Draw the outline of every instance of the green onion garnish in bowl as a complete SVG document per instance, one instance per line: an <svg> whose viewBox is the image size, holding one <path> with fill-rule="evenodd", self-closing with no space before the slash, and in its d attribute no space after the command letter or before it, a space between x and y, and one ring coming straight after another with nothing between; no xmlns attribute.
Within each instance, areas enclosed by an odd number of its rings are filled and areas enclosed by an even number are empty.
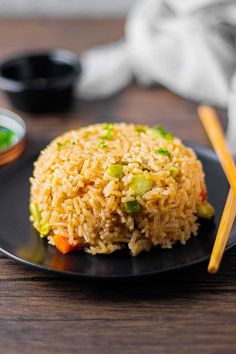
<svg viewBox="0 0 236 354"><path fill-rule="evenodd" d="M12 145L14 141L16 136L15 132L9 129L2 126L0 126L0 149L4 149L7 148Z"/></svg>
<svg viewBox="0 0 236 354"><path fill-rule="evenodd" d="M23 120L16 114L10 111L0 108L0 166L8 163L16 159L23 152L25 145L26 130L26 126Z"/></svg>

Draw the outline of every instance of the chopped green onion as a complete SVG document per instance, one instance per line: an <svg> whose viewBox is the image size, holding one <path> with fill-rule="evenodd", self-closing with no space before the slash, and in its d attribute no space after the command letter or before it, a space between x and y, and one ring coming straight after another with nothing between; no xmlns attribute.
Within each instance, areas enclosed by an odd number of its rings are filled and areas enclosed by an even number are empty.
<svg viewBox="0 0 236 354"><path fill-rule="evenodd" d="M11 130L4 127L0 126L0 149L3 149L9 147L13 142L15 135L15 133Z"/></svg>
<svg viewBox="0 0 236 354"><path fill-rule="evenodd" d="M215 210L213 206L209 203L207 202L206 202L199 204L197 207L197 215L199 218L210 219L214 216L215 212Z"/></svg>
<svg viewBox="0 0 236 354"><path fill-rule="evenodd" d="M134 129L136 130L134 131L141 132L146 132L146 127L142 125L135 125Z"/></svg>
<svg viewBox="0 0 236 354"><path fill-rule="evenodd" d="M50 231L50 227L49 223L45 223L41 226L40 231L40 237L43 238L48 235L49 231Z"/></svg>
<svg viewBox="0 0 236 354"><path fill-rule="evenodd" d="M103 123L103 125L104 129L108 130L112 130L114 126L114 123L110 122L105 122L107 123Z"/></svg>
<svg viewBox="0 0 236 354"><path fill-rule="evenodd" d="M177 177L180 171L179 168L178 168L174 166L173 166L168 169L168 170L173 178Z"/></svg>
<svg viewBox="0 0 236 354"><path fill-rule="evenodd" d="M141 209L141 207L139 203L137 202L139 201L134 200L132 201L128 201L124 202L124 208L126 212L127 213L132 215L133 214L138 214Z"/></svg>
<svg viewBox="0 0 236 354"><path fill-rule="evenodd" d="M174 136L170 133L165 130L164 128L159 125L155 125L151 128L149 128L153 131L157 133L155 134L158 135L158 136L167 140L173 140Z"/></svg>
<svg viewBox="0 0 236 354"><path fill-rule="evenodd" d="M107 130L104 134L100 135L100 138L109 140L111 138L112 134L112 130Z"/></svg>
<svg viewBox="0 0 236 354"><path fill-rule="evenodd" d="M112 123L105 123L104 122L103 127L105 131L101 136L100 134L100 138L108 140L111 138L113 129L114 128L114 124Z"/></svg>
<svg viewBox="0 0 236 354"><path fill-rule="evenodd" d="M119 163L117 164L113 164L108 167L108 172L112 177L116 177L120 179L122 179L124 176L123 165Z"/></svg>
<svg viewBox="0 0 236 354"><path fill-rule="evenodd" d="M103 148L107 146L107 143L104 141L102 141L98 143L98 147L100 148Z"/></svg>
<svg viewBox="0 0 236 354"><path fill-rule="evenodd" d="M38 224L40 223L41 219L41 215L39 211L38 204L36 203L31 203L30 206L30 211L33 218L33 221Z"/></svg>
<svg viewBox="0 0 236 354"><path fill-rule="evenodd" d="M66 145L67 145L69 141L67 140L65 140L65 141L61 143L62 142L57 142L57 148L60 149Z"/></svg>
<svg viewBox="0 0 236 354"><path fill-rule="evenodd" d="M157 151L158 154L164 155L168 157L169 159L171 157L171 153L167 150L162 148L159 148Z"/></svg>
<svg viewBox="0 0 236 354"><path fill-rule="evenodd" d="M133 177L129 187L132 192L133 195L136 196L142 196L146 193L152 189L153 185L153 181L147 178L146 178L144 174L138 174Z"/></svg>

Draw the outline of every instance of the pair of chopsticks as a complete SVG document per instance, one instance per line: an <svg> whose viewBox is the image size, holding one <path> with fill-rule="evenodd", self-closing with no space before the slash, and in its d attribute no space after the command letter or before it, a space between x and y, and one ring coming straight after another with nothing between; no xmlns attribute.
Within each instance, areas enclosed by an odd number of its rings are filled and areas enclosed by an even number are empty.
<svg viewBox="0 0 236 354"><path fill-rule="evenodd" d="M236 167L233 159L227 147L224 137L223 131L220 124L216 114L215 110L210 107L206 106L198 106L198 114L207 134L212 145L219 159L223 169L229 182L231 187L229 192L222 216L216 238L213 248L208 268L208 273L214 273L218 271L219 267L227 241L236 215Z"/></svg>

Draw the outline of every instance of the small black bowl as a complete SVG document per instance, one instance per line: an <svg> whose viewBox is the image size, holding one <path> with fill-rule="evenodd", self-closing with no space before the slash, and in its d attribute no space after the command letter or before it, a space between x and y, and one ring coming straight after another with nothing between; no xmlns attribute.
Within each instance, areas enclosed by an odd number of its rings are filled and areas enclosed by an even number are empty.
<svg viewBox="0 0 236 354"><path fill-rule="evenodd" d="M11 103L16 109L28 112L42 113L43 112L58 112L67 110L72 103L73 91L75 84L79 77L81 72L81 67L77 55L69 51L62 49L54 49L47 51L27 52L13 57L6 60L0 64L0 87L7 95Z"/></svg>

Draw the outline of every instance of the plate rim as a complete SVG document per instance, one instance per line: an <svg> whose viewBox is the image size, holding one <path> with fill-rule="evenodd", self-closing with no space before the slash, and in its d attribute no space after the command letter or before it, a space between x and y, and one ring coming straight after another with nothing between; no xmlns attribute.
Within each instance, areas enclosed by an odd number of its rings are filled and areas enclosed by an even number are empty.
<svg viewBox="0 0 236 354"><path fill-rule="evenodd" d="M54 268L52 268L42 265L25 260L8 252L0 247L0 251L9 258L14 260L21 264L22 264L30 268L36 269L56 274L73 277L77 278L90 279L102 279L106 280L117 279L128 279L135 278L135 279L154 276L157 275L169 273L186 269L187 268L194 267L202 263L204 263L210 259L210 255L205 256L194 261L190 263L187 263L180 265L172 267L168 267L164 269L161 269L153 271L136 274L120 274L118 275L114 274L110 275L106 274L88 275L88 274L69 271L64 271ZM225 248L224 253L228 251L236 245L236 240L228 244Z"/></svg>

